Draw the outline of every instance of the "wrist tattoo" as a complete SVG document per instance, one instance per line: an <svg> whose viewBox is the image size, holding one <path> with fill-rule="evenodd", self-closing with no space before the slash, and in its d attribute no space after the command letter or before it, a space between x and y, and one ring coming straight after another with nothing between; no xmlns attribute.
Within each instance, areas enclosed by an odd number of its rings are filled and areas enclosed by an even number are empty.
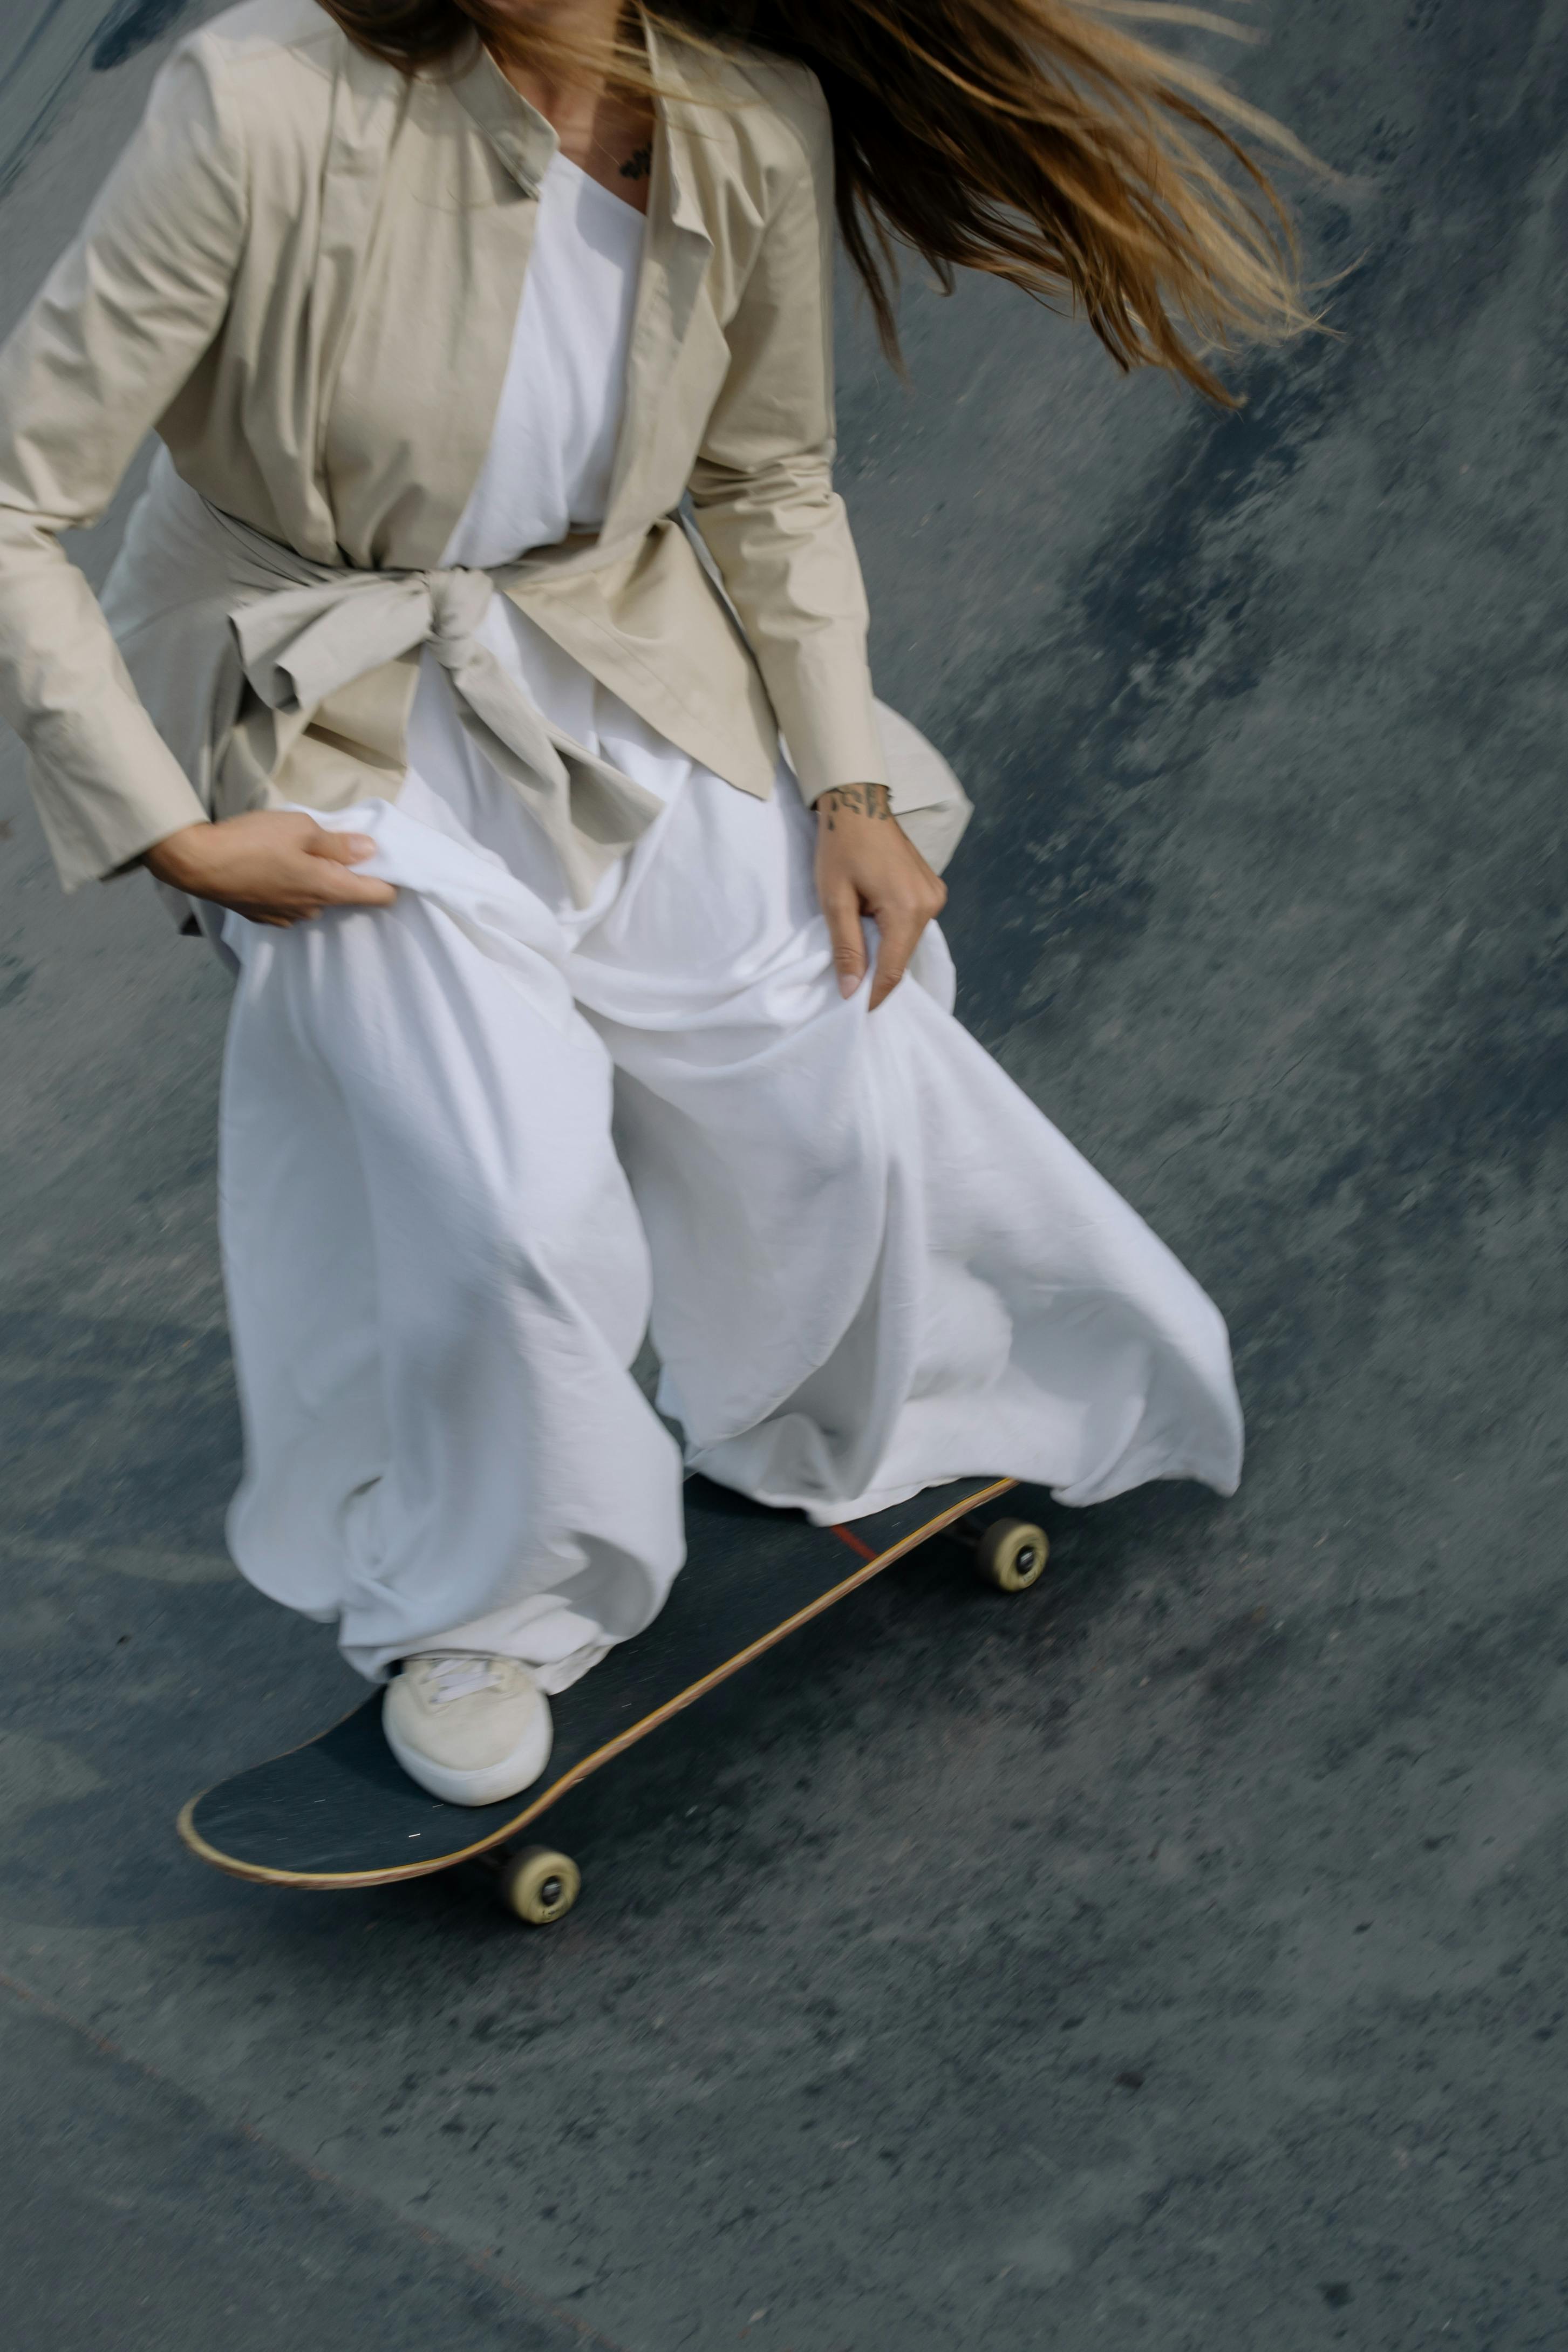
<svg viewBox="0 0 1568 2352"><path fill-rule="evenodd" d="M843 814L891 821L889 786L879 784L855 784L828 789L817 797L815 805L826 831L834 830L836 815Z"/></svg>

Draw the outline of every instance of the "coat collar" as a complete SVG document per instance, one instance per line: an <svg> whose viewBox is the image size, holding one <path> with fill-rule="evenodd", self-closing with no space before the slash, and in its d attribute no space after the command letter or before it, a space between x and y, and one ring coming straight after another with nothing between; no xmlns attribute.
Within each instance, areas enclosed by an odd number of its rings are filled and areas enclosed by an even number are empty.
<svg viewBox="0 0 1568 2352"><path fill-rule="evenodd" d="M467 53L447 85L526 196L535 197L558 145L557 135L549 121L514 88L476 33L466 46Z"/></svg>
<svg viewBox="0 0 1568 2352"><path fill-rule="evenodd" d="M477 34L469 41L447 86L525 194L534 197L559 144L553 127L509 80ZM695 191L689 144L692 132L693 92L672 44L644 16L644 34L655 88L654 109L666 159L664 205L670 227L710 243ZM653 221L660 193L657 186L650 197L649 218Z"/></svg>

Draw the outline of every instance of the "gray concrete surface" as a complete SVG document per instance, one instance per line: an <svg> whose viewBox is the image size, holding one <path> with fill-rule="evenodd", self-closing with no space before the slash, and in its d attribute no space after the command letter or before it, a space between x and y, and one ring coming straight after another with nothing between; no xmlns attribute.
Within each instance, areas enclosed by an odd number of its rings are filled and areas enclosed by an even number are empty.
<svg viewBox="0 0 1568 2352"><path fill-rule="evenodd" d="M468 2256L258 2142L243 2129L217 2127L204 2106L35 2007L0 2007L0 2067L5 2085L5 2134L0 2141L0 2261L5 2279L4 2340L9 2352L59 2352L59 2347L112 2347L112 2352L167 2352L171 2345L263 2352L285 2347L374 2344L386 2352L421 2352L447 2342L482 2352L600 2352L608 2339L547 2309L481 2252Z"/></svg>
<svg viewBox="0 0 1568 2352"><path fill-rule="evenodd" d="M563 1928L530 1938L458 1880L316 1901L229 1885L182 1856L170 1824L191 1788L321 1722L350 1687L326 1641L253 1597L224 1565L218 1525L237 1452L212 1228L212 1120L225 987L132 885L60 902L5 751L0 1302L6 1381L0 1937L7 2228L26 2224L28 2344L564 2343L581 2326L636 2352L938 2352L939 2347L1556 2352L1568 2339L1564 2097L1568 1695L1562 1195L1568 1082L1563 837L1568 12L1561 0L1327 0L1262 12L1270 38L1236 70L1347 176L1306 208L1342 335L1246 370L1250 408L1226 421L1151 381L1119 385L1086 336L985 287L910 301L910 389L880 375L847 309L843 467L877 604L879 682L951 751L981 803L951 908L967 1016L1011 1070L1194 1265L1232 1318L1252 1444L1235 1504L1173 1487L1055 1524L1060 1570L1030 1603L991 1603L929 1554L735 1685L563 1819L588 1887ZM91 7L65 0L47 121L0 206L7 314L19 305L133 113L156 46L90 70Z"/></svg>

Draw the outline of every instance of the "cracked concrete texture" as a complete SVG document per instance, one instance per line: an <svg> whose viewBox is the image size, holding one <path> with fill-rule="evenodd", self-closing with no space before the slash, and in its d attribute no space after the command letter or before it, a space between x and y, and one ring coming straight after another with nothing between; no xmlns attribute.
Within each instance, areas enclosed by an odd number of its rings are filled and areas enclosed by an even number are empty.
<svg viewBox="0 0 1568 2352"><path fill-rule="evenodd" d="M224 1569L219 1528L236 1441L211 1225L211 1129L225 983L132 886L58 900L6 749L0 1299L7 1724L25 1790L57 1796L4 1830L0 1967L125 2054L71 2061L83 2140L147 2103L149 2148L244 2130L268 2176L197 2205L189 2171L121 2176L162 2240L164 2340L211 2341L202 2234L230 2246L256 2296L291 2294L274 2203L321 2175L311 2243L369 2285L395 2261L458 2346L507 2325L457 2294L468 2258L634 2352L926 2352L963 2345L1543 2352L1568 2339L1563 2231L1568 1627L1563 1595L1564 1015L1563 815L1568 7L1330 0L1268 25L1236 72L1345 176L1306 204L1340 338L1246 367L1246 413L1216 419L1151 380L1118 386L1089 338L984 287L909 299L910 390L880 373L847 300L842 468L878 614L878 683L951 753L980 805L949 909L967 1018L1027 1089L1195 1267L1232 1320L1252 1449L1237 1501L1161 1489L1053 1524L1055 1582L1016 1606L969 1591L934 1549L801 1636L561 1814L587 1891L562 1928L526 1937L458 1879L312 1902L222 1883L180 1853L169 1824L192 1788L323 1721L353 1689L324 1636L273 1612ZM17 309L140 102L153 47L96 76L81 62L4 205L6 316ZM39 2235L108 2228L68 2157L41 2168ZM65 2025L11 2062L5 2104L24 2131ZM90 2313L45 2281L37 2308L63 2347L96 2343ZM387 2305L330 2317L346 2345L384 2338Z"/></svg>

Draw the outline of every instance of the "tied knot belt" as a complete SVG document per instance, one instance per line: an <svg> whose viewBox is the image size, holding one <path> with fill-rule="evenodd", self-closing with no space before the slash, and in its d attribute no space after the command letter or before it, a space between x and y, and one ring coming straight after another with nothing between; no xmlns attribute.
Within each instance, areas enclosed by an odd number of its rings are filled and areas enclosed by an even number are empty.
<svg viewBox="0 0 1568 2352"><path fill-rule="evenodd" d="M228 614L246 678L262 702L279 713L309 713L363 675L426 644L448 676L461 724L487 759L513 787L556 850L574 904L585 906L603 873L634 844L663 806L658 796L551 722L479 633L508 569L438 568L422 571L356 571L317 564L212 509L226 531L237 534L273 571L289 573L289 583L234 604Z"/></svg>
<svg viewBox="0 0 1568 2352"><path fill-rule="evenodd" d="M521 678L481 636L495 593L517 590L549 568L535 558L493 568L356 569L310 559L226 512L181 479L163 449L132 518L101 601L138 692L174 755L208 809L264 804L294 742L321 711L324 731L334 733L332 702L358 680L427 644L451 682L455 708L466 732L523 803L555 851L574 904L586 906L605 872L632 847L663 807L660 798L547 719ZM971 810L947 762L906 719L879 703L873 707L899 824L938 872L947 864ZM374 792L385 758L366 755L363 791Z"/></svg>

